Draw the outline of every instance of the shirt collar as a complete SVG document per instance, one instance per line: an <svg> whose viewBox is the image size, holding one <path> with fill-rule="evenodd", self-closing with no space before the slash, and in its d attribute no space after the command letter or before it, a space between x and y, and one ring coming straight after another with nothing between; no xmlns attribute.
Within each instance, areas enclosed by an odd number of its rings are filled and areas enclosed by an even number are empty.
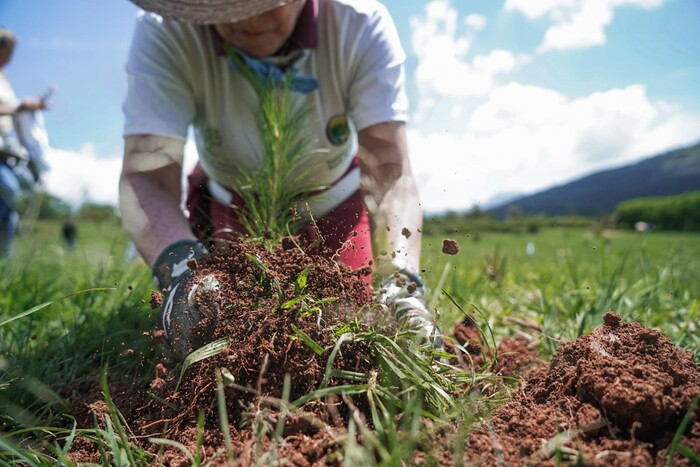
<svg viewBox="0 0 700 467"><path fill-rule="evenodd" d="M305 4L301 12L294 30L286 44L282 46L281 51L287 54L290 50L297 49L313 49L317 47L318 38L317 37L317 27L319 6L318 4L319 0L306 0ZM209 28L215 50L217 55L224 55L223 40L212 24Z"/></svg>
<svg viewBox="0 0 700 467"><path fill-rule="evenodd" d="M301 13L294 31L291 38L302 48L309 49L317 48L317 26L319 9L318 0L307 0Z"/></svg>

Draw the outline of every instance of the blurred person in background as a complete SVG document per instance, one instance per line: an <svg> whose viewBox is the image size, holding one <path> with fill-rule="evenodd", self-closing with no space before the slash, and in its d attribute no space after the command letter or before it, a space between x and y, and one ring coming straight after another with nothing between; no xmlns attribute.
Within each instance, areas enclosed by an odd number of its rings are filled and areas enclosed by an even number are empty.
<svg viewBox="0 0 700 467"><path fill-rule="evenodd" d="M76 224L72 217L67 217L64 222L61 229L62 237L69 251L74 251L77 239L77 229Z"/></svg>
<svg viewBox="0 0 700 467"><path fill-rule="evenodd" d="M20 100L16 96L4 69L12 58L17 42L12 30L0 26L0 257L9 257L12 253L12 245L16 233L19 219L15 204L17 196L23 187L32 187L40 180L41 176L48 168L44 158L49 149L48 138L43 121L42 111L48 108L48 100L51 90L39 98L27 98Z"/></svg>
<svg viewBox="0 0 700 467"><path fill-rule="evenodd" d="M255 170L260 164L261 144L257 135L256 118L259 103L251 85L226 55L231 49L263 80L290 72L296 98L311 105L308 133L314 138L314 150L325 154L313 183L329 187L318 195L305 198L330 249L352 244L333 258L355 270L371 265L381 290L380 299L400 322L427 340L439 340L437 326L424 298L419 273L422 213L409 161L405 123L409 109L404 83L404 53L393 21L383 4L373 0L131 0L146 11L139 14L127 64L128 92L123 106L125 147L120 186L120 208L124 225L143 259L152 267L159 287L166 291L159 319L168 344L183 358L188 349L187 295L192 291L185 260L205 253L210 233L225 230L245 233L236 219L241 208L235 180L238 170ZM181 209L181 178L185 142L189 128L193 129L200 162L189 176L187 199L188 220ZM388 259L376 261L381 251ZM313 236L311 224L305 234Z"/></svg>

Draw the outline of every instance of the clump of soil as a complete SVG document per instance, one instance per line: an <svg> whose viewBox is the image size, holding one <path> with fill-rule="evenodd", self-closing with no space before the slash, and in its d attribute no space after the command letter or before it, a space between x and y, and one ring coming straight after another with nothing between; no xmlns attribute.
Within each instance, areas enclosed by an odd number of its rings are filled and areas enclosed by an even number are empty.
<svg viewBox="0 0 700 467"><path fill-rule="evenodd" d="M226 447L220 428L220 411L217 404L217 377L223 386L235 455L239 460L254 458L257 451L267 447L255 445L264 437L257 436L262 426L276 426L280 417L278 400L282 397L286 377L290 382L289 402L317 390L322 385L353 384L336 376L327 378L326 364L340 332L367 330L370 324L377 325L382 318L375 309L370 309L371 294L362 277L367 271L352 271L330 259L332 255L317 248L311 252L304 252L291 241L265 248L261 243L236 241L220 247L210 256L187 264L195 278L214 275L220 284L219 296L197 296L199 308L218 309L216 315L202 319L195 328L195 347L227 337L228 343L221 352L189 366L181 376L179 363L165 360L158 363L149 389L110 383L111 396L137 437L157 437L175 440L196 450L197 420L201 411L205 417L204 454L210 456ZM308 460L324 459L339 448L335 440L343 433L348 409L342 401L312 402L303 407L307 417L296 414L283 417L285 443L276 447L278 455L288 450L292 459L301 456ZM376 373L376 362L369 345L362 341L346 341L334 359L333 368L364 374ZM108 412L99 390L94 390L76 401L74 413L82 426L91 426L94 414L102 421ZM97 446L82 441L74 445L72 460L86 462L100 460ZM154 447L150 451L162 450L159 461L167 465L185 465L188 459L179 449ZM152 307L163 303L154 292L151 298ZM162 341L163 331L153 331L154 341ZM317 345L315 349L304 339L310 339Z"/></svg>
<svg viewBox="0 0 700 467"><path fill-rule="evenodd" d="M459 251L459 245L455 240L449 239L444 239L443 242L442 247L442 251L444 254L451 255L456 255Z"/></svg>
<svg viewBox="0 0 700 467"><path fill-rule="evenodd" d="M633 322L623 322L615 313L607 313L603 324L587 335L570 342L563 343L552 359L549 368L523 382L519 393L487 420L469 438L465 459L488 464L556 464L555 457L588 465L665 465L671 441L694 398L700 394L700 365L694 362L690 353L676 347L658 331ZM691 424L680 441L696 453L700 448L700 409L696 409ZM689 461L676 453L673 465L690 465Z"/></svg>
<svg viewBox="0 0 700 467"><path fill-rule="evenodd" d="M190 392L194 394L204 381L212 381L213 370L225 367L235 379L235 385L251 389L250 395L280 397L285 375L291 375L291 400L316 390L325 373L325 362L339 332L359 315L368 311L362 309L371 299L367 286L361 279L362 272L353 272L329 259L330 255L308 254L297 248L284 249L280 244L269 250L256 243L232 242L206 259L199 261L194 274L199 276L216 275L220 285L220 295L212 303L202 303L202 306L215 307L218 311L213 318L203 318L195 329L194 348L221 338L229 338L230 345L220 355L202 362L190 371L182 392L188 401ZM340 369L362 372L373 368L369 351L363 343L349 343L336 361ZM301 336L307 336L327 352L320 357ZM297 280L304 274L307 281L302 291ZM360 320L367 330L368 319ZM328 303L319 304L323 300L332 300Z"/></svg>

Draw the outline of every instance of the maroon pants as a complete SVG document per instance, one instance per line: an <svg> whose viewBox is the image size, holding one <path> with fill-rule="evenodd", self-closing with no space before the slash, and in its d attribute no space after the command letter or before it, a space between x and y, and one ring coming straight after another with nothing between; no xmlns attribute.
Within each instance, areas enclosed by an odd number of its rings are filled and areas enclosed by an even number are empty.
<svg viewBox="0 0 700 467"><path fill-rule="evenodd" d="M370 265L373 257L369 217L363 202L359 189L341 204L321 219L316 220L317 227L331 251L335 251L334 259L354 270ZM247 233L239 221L235 207L243 204L239 195L232 193L232 203L224 204L212 197L207 187L208 176L198 163L188 178L188 186L187 207L189 211L189 221L196 236L203 242L218 238L228 238L232 235L242 235ZM311 242L317 239L317 234L311 225L307 225L300 234L303 239ZM371 273L363 277L367 282L371 282Z"/></svg>

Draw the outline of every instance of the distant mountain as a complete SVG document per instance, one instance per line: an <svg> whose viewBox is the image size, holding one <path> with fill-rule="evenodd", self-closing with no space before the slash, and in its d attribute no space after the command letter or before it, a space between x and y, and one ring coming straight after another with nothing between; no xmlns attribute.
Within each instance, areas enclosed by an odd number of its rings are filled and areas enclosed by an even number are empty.
<svg viewBox="0 0 700 467"><path fill-rule="evenodd" d="M530 215L536 214L553 215L576 214L586 216L593 216L612 213L620 202L639 197L672 195L692 191L700 190L700 143L692 146L676 150L643 160L634 164L614 169L603 171L530 195L506 202L485 211L499 218L503 218L512 206L516 206L523 214Z"/></svg>
<svg viewBox="0 0 700 467"><path fill-rule="evenodd" d="M521 192L517 193L506 192L508 193L499 193L495 195L488 200L481 204L479 207L481 211L487 211L491 209L506 205L514 201L523 197L525 195Z"/></svg>

